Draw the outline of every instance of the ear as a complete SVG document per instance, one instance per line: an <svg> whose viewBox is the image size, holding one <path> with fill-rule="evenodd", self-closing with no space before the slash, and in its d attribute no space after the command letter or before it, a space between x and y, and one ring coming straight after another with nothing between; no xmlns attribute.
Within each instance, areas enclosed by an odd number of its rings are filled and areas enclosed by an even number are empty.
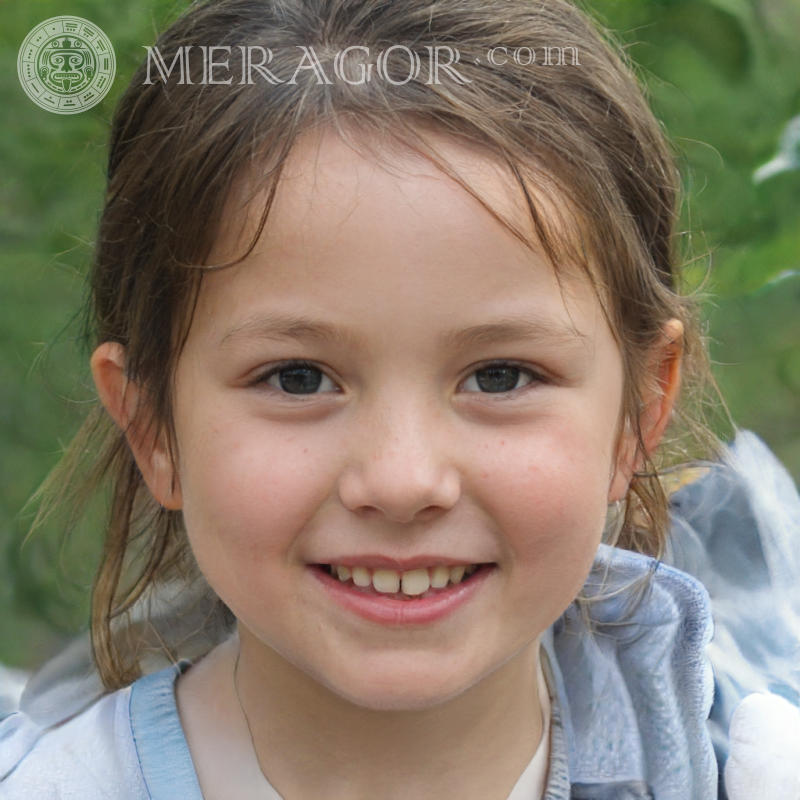
<svg viewBox="0 0 800 800"><path fill-rule="evenodd" d="M149 423L149 417L143 404L144 396L138 385L128 379L125 369L125 348L119 343L107 342L100 345L91 356L91 367L94 381L101 401L117 425L124 433L146 484L156 501L165 508L178 511L182 506L182 497L179 481L165 443L155 436Z"/></svg>
<svg viewBox="0 0 800 800"><path fill-rule="evenodd" d="M656 379L655 384L646 390L639 418L644 449L643 450L628 422L619 445L616 464L609 491L609 503L624 499L633 475L640 469L645 459L655 451L663 436L671 417L672 411L680 388L683 347L683 325L678 319L673 319L664 325L661 335L653 348L651 373Z"/></svg>

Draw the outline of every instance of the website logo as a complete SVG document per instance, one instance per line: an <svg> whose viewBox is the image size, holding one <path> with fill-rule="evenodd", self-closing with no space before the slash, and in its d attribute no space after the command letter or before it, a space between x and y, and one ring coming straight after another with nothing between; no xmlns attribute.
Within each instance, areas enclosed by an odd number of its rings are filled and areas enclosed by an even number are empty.
<svg viewBox="0 0 800 800"><path fill-rule="evenodd" d="M80 17L60 16L46 20L34 28L25 39L20 49L17 63L20 82L27 95L40 107L57 114L74 114L87 110L100 102L110 89L114 78L116 65L114 51L110 41L99 27Z"/></svg>

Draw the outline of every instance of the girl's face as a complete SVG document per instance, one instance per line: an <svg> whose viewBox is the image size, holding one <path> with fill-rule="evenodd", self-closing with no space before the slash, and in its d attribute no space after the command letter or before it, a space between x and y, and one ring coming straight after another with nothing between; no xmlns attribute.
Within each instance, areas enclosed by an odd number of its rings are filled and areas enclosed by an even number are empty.
<svg viewBox="0 0 800 800"><path fill-rule="evenodd" d="M588 572L601 536L609 497L625 491L614 457L624 378L621 356L589 283L577 270L559 283L547 260L525 248L462 188L424 161L396 158L403 171L393 175L353 152L328 130L299 141L287 166L268 223L255 251L238 267L207 274L176 378L175 405L179 486L166 503L182 508L194 553L202 571L249 636L344 699L372 708L426 708L451 699L501 669L535 654L540 636L576 596ZM445 152L504 212L524 218L510 182L486 159L451 142ZM234 209L211 257L217 263L241 254L253 230Z"/></svg>

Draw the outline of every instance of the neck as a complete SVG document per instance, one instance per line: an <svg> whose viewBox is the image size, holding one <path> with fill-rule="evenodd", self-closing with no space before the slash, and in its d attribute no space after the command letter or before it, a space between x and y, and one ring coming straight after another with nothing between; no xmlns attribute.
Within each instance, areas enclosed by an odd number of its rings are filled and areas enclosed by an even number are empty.
<svg viewBox="0 0 800 800"><path fill-rule="evenodd" d="M235 687L262 771L286 800L317 798L351 800L379 796L388 800L427 797L485 800L505 800L538 746L543 731L537 685L538 641L458 697L429 709L408 711L373 710L351 703L301 671L242 628Z"/></svg>

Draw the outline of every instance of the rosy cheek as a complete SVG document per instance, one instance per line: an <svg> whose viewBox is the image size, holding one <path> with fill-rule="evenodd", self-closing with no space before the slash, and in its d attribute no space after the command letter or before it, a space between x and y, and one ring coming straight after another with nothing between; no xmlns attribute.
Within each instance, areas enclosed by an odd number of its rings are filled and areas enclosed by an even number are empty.
<svg viewBox="0 0 800 800"><path fill-rule="evenodd" d="M601 457L578 446L544 437L504 450L500 459L483 470L485 484L483 494L496 520L505 520L503 526L510 532L516 532L515 545L532 557L559 550L563 554L565 542L569 542L582 551L593 551L605 518L605 495L607 488L597 476L607 468Z"/></svg>
<svg viewBox="0 0 800 800"><path fill-rule="evenodd" d="M275 440L258 444L254 436L240 439L221 439L199 456L198 460L206 466L191 476L193 496L187 499L187 506L195 500L192 521L208 536L222 540L229 545L235 541L237 549L247 557L259 560L272 550L285 549L287 541L301 531L329 491L323 484L317 457L311 458L306 449L293 444Z"/></svg>

